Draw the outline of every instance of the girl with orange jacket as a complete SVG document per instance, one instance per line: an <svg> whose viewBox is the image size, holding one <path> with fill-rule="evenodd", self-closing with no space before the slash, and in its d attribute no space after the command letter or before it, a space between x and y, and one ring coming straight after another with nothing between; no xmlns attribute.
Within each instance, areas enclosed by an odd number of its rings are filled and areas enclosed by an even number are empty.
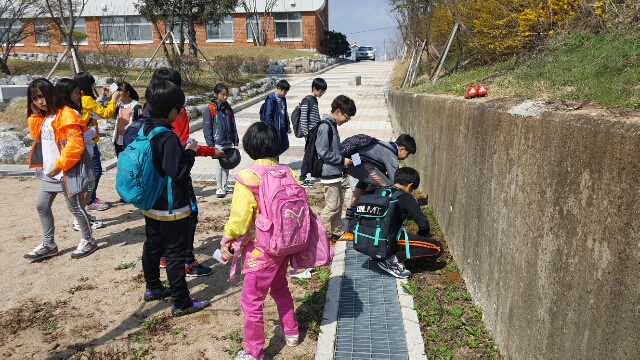
<svg viewBox="0 0 640 360"><path fill-rule="evenodd" d="M28 99L27 106L28 122L30 134L34 140L29 157L29 168L38 168L35 173L40 174L42 179L36 201L36 209L39 215L43 230L43 241L32 251L23 256L28 260L38 260L57 255L58 249L54 237L54 220L51 206L57 194L62 193L65 197L69 209L79 224L82 235L79 245L72 253L71 258L80 258L88 255L97 249L97 244L91 233L89 217L82 207L80 196L82 189L70 188L75 182L67 176L67 172L73 169L80 161L85 150L83 138L83 132L87 129L76 111L68 106L63 106L60 98L55 91L53 84L44 78L40 78L31 82L27 90ZM79 91L75 96L80 97Z"/></svg>

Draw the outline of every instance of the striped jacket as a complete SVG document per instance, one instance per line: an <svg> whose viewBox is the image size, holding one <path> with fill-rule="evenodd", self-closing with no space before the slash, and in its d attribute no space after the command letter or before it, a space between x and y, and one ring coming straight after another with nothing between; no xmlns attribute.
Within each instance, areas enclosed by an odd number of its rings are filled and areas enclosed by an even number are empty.
<svg viewBox="0 0 640 360"><path fill-rule="evenodd" d="M303 135L306 137L309 131L315 127L321 120L320 116L319 111L318 101L316 97L312 95L308 95L301 101L300 106L300 125L302 129Z"/></svg>

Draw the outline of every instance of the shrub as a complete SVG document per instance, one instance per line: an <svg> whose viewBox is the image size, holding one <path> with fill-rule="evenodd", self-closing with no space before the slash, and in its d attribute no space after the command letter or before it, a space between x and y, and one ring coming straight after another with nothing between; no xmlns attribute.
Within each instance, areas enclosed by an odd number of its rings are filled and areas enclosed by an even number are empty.
<svg viewBox="0 0 640 360"><path fill-rule="evenodd" d="M212 70L216 72L220 77L222 82L228 82L234 80L238 78L240 74L240 67L242 66L243 62L242 58L237 55L221 55L213 58L212 62L214 67Z"/></svg>
<svg viewBox="0 0 640 360"><path fill-rule="evenodd" d="M262 74L266 73L268 58L263 55L258 55L252 58L245 58L242 64L242 68L243 72L251 74Z"/></svg>
<svg viewBox="0 0 640 360"><path fill-rule="evenodd" d="M200 62L198 58L194 56L180 56L177 54L172 57L171 62L174 66L175 69L181 73L183 82L183 86L187 87L198 82L202 74L202 68Z"/></svg>
<svg viewBox="0 0 640 360"><path fill-rule="evenodd" d="M133 60L131 54L129 45L113 45L103 44L97 46L97 51L89 53L81 52L81 60L85 63L89 63L97 65L111 76L115 82L126 81L127 69L131 68Z"/></svg>

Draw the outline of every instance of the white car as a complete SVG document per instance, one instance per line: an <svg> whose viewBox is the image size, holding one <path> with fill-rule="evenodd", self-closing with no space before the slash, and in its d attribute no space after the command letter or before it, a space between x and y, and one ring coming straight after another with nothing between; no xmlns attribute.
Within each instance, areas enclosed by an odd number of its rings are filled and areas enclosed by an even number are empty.
<svg viewBox="0 0 640 360"><path fill-rule="evenodd" d="M355 59L356 61L365 60L370 60L375 61L375 50L373 47L369 46L361 46L356 50L355 55Z"/></svg>

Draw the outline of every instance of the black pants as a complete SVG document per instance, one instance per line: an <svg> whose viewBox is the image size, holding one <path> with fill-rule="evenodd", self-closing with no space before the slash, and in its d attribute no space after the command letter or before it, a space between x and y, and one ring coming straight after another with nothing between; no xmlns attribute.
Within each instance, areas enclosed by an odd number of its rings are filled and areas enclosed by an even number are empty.
<svg viewBox="0 0 640 360"><path fill-rule="evenodd" d="M162 287L160 279L160 269L158 265L160 259L163 254L166 258L167 264L166 271L172 294L174 306L179 309L183 309L189 307L189 292L185 276L184 265L188 248L189 236L189 227L190 221L188 217L183 219L172 221L160 221L149 218L145 216L145 227L146 239L143 248L142 263L146 287L151 290L156 290Z"/></svg>
<svg viewBox="0 0 640 360"><path fill-rule="evenodd" d="M192 264L195 260L194 249L195 233L198 222L198 211L195 193L192 185L192 181L190 177L188 187L189 195L191 203L191 212L188 217L189 221L188 246L185 261L186 264ZM163 253L163 257L167 257Z"/></svg>
<svg viewBox="0 0 640 360"><path fill-rule="evenodd" d="M300 176L299 180L303 182L306 178L309 171L309 165L306 156L303 156L303 160L302 160L300 172ZM309 143L308 136L305 136L305 155L308 150Z"/></svg>
<svg viewBox="0 0 640 360"><path fill-rule="evenodd" d="M442 244L439 241L413 234L407 233L409 240L410 259L436 259L442 255L444 249ZM397 241L395 252L399 262L406 260L406 241L401 235L401 239Z"/></svg>

